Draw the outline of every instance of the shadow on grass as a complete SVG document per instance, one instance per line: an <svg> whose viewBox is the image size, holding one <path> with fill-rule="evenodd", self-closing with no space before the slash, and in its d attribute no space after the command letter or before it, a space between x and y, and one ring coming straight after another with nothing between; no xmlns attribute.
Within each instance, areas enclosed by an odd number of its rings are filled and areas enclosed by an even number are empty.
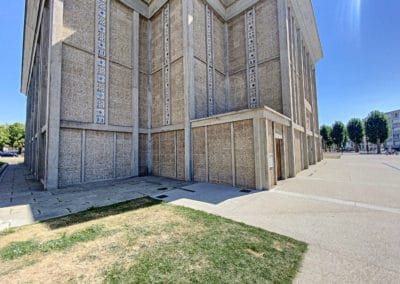
<svg viewBox="0 0 400 284"><path fill-rule="evenodd" d="M114 204L112 205L101 207L91 208L87 210L69 215L52 219L47 220L40 223L46 224L50 229L56 229L66 227L72 225L83 223L85 222L123 213L129 211L135 210L152 206L162 203L162 201L147 197L143 197L145 198L136 199Z"/></svg>

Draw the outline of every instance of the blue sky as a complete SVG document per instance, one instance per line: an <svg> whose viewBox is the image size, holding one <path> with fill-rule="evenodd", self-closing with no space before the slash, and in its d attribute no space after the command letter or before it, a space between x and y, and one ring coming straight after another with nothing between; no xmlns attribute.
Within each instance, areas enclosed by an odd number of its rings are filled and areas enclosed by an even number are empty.
<svg viewBox="0 0 400 284"><path fill-rule="evenodd" d="M372 110L388 111L400 108L400 0L313 0L314 9L324 53L324 57L317 65L317 81L320 124L332 125L334 121L339 120L345 123L352 117L364 117ZM0 13L0 123L25 122L26 97L20 93L20 77L22 46L24 0L13 1L3 1Z"/></svg>

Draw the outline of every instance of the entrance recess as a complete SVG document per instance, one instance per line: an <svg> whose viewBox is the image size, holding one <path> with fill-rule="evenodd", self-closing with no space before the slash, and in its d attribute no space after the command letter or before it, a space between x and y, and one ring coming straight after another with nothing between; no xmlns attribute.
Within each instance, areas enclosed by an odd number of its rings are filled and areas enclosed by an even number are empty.
<svg viewBox="0 0 400 284"><path fill-rule="evenodd" d="M283 179L282 170L282 139L277 139L275 140L276 154L276 158L275 156L276 162L276 174L277 180L281 180Z"/></svg>

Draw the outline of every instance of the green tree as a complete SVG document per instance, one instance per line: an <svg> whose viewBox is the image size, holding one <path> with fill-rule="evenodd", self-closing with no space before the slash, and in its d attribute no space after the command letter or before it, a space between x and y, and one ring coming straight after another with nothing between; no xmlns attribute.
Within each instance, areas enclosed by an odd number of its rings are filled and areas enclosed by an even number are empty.
<svg viewBox="0 0 400 284"><path fill-rule="evenodd" d="M353 118L348 122L347 127L347 131L349 138L355 145L355 151L359 153L359 147L360 143L362 143L364 135L364 126L361 120L357 118Z"/></svg>
<svg viewBox="0 0 400 284"><path fill-rule="evenodd" d="M9 125L8 129L9 131L9 135L10 145L14 147L18 148L18 153L21 154L22 150L22 149L24 146L25 132L25 128L24 124L16 122L18 123L16 123Z"/></svg>
<svg viewBox="0 0 400 284"><path fill-rule="evenodd" d="M0 125L0 151L3 151L3 147L9 145L10 143L9 137L9 133L8 126L6 125Z"/></svg>
<svg viewBox="0 0 400 284"><path fill-rule="evenodd" d="M339 121L337 121L333 124L332 129L332 139L335 144L336 144L337 148L340 148L343 144L345 140L345 135L346 135L345 131L345 127L343 123Z"/></svg>
<svg viewBox="0 0 400 284"><path fill-rule="evenodd" d="M331 147L333 143L331 133L332 133L332 129L331 127L326 125L322 125L320 129L320 135L322 136L322 140L324 151L328 151L326 150Z"/></svg>
<svg viewBox="0 0 400 284"><path fill-rule="evenodd" d="M386 141L389 135L390 128L387 116L382 112L376 111L372 111L366 119L365 124L365 128L366 136L368 137L368 141L377 145L378 154L382 153L380 152L381 143L383 143Z"/></svg>

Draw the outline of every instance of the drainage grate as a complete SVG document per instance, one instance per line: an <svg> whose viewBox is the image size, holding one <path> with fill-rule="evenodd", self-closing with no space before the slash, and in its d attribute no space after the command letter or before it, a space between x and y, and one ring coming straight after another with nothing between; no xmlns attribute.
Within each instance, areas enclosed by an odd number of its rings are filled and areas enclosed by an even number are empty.
<svg viewBox="0 0 400 284"><path fill-rule="evenodd" d="M248 189L241 189L240 192L249 193L252 191Z"/></svg>
<svg viewBox="0 0 400 284"><path fill-rule="evenodd" d="M183 188L178 188L181 190L194 193L195 192L197 191L189 189Z"/></svg>
<svg viewBox="0 0 400 284"><path fill-rule="evenodd" d="M163 199L169 196L164 194L162 195L156 196L156 198Z"/></svg>
<svg viewBox="0 0 400 284"><path fill-rule="evenodd" d="M158 188L157 190L162 191L169 189L166 187L160 187L162 188Z"/></svg>

